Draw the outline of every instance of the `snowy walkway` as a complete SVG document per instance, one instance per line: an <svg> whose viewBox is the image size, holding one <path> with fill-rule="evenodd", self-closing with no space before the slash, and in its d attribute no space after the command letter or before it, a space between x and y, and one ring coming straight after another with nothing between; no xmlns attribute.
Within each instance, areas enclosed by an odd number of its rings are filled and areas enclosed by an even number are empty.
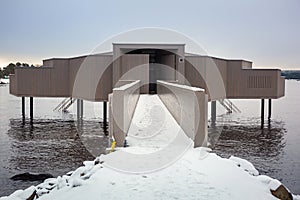
<svg viewBox="0 0 300 200"><path fill-rule="evenodd" d="M105 156L104 161L106 167L121 171L132 173L146 173L156 171L166 167L178 160L185 152L193 146L193 141L186 136L184 132L162 102L157 95L141 95L137 104L129 130L127 140L129 147L119 149L116 153Z"/></svg>

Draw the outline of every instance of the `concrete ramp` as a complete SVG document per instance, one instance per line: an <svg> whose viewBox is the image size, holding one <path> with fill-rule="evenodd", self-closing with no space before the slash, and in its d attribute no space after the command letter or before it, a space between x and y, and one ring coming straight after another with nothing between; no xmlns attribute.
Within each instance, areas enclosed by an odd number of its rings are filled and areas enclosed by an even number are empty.
<svg viewBox="0 0 300 200"><path fill-rule="evenodd" d="M140 95L128 132L126 139L129 146L126 148L120 148L115 152L104 156L103 158L105 166L119 171L131 173L149 173L166 167L170 165L180 158L188 149L193 147L193 140L188 137L170 113L158 96L159 95Z"/></svg>
<svg viewBox="0 0 300 200"><path fill-rule="evenodd" d="M158 95L140 95L140 97L135 110L127 136L127 141L129 146L147 149L147 153L148 152L156 151L164 148L172 142L179 134L183 134L182 138L186 140L190 140L186 135L183 130L170 113L164 104L160 99Z"/></svg>
<svg viewBox="0 0 300 200"><path fill-rule="evenodd" d="M121 171L133 173L143 173L155 171L170 165L180 158L188 149L194 146L206 146L207 130L207 95L203 89L191 87L163 81L158 81L157 91L158 95L140 95L139 91L140 85L140 81L130 81L130 83L123 82L119 87L114 89L112 95L110 95L110 133L114 138L118 147L123 147L127 143L127 148L117 148L116 152L104 156L104 165L110 168Z"/></svg>

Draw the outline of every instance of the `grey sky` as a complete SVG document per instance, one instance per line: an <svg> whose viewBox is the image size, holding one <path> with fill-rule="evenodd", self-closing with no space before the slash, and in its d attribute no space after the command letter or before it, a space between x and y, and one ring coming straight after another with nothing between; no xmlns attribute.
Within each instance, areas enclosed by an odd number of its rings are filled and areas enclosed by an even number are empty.
<svg viewBox="0 0 300 200"><path fill-rule="evenodd" d="M158 0L145 1L140 0L106 1L81 1L71 0L67 1L13 0L0 0L0 66L5 66L10 62L18 61L32 63L41 63L42 59L53 57L67 57L85 54L90 52L105 39L120 32L141 27L161 27L176 30L189 36L202 45L209 55L218 57L244 59L253 61L255 67L275 67L289 69L300 69L300 0L252 0L246 1L240 0L180 1L172 0L168 1Z"/></svg>

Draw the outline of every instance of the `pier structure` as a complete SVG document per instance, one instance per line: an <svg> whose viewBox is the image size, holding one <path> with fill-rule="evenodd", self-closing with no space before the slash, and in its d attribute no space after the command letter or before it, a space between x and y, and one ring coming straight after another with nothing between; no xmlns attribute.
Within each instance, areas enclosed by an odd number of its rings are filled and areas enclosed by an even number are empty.
<svg viewBox="0 0 300 200"><path fill-rule="evenodd" d="M117 145L121 146L128 131L133 114L140 95L147 94L157 95L188 136L194 140L197 146L201 146L205 140L207 132L207 103L211 101L211 123L216 124L216 102L219 102L227 108L229 112L236 109L232 103L226 104L225 99L261 99L261 113L262 123L264 119L264 100L269 99L268 118L271 119L271 101L284 96L285 90L285 82L280 69L252 69L252 62L240 59L225 59L185 52L185 44L163 44L113 43L111 52L68 58L54 58L43 60L42 67L16 67L15 74L10 75L10 93L22 98L22 116L25 117L25 97L30 97L30 119L33 120L33 97L64 97L73 100L77 99L77 119L83 119L83 101L103 102L103 127L107 128L107 114L109 114L109 134L119 141ZM190 123L184 120L190 118ZM112 111L107 113L107 109Z"/></svg>

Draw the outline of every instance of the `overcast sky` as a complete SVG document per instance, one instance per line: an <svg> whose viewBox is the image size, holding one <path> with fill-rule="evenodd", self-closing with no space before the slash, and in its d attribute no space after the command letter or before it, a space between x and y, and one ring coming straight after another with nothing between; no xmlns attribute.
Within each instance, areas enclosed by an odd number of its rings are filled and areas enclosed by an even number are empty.
<svg viewBox="0 0 300 200"><path fill-rule="evenodd" d="M19 61L31 64L41 64L43 59L54 57L70 57L89 53L104 40L121 32L135 28L148 27L158 27L176 30L194 39L211 55L226 58L251 60L255 67L272 67L286 69L300 69L300 0L211 0L203 1L197 0L193 1L185 0L178 1L174 0L125 0L115 1L111 0L101 1L51 0L47 1L35 0L0 0L0 67L5 66L9 63Z"/></svg>

